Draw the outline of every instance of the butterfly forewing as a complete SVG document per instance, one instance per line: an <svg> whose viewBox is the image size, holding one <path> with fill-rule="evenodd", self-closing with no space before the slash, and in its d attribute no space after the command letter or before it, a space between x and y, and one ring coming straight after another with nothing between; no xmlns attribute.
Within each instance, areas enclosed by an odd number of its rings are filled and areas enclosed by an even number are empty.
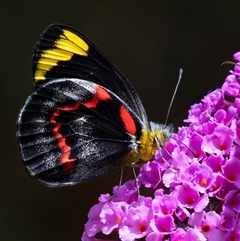
<svg viewBox="0 0 240 241"><path fill-rule="evenodd" d="M64 78L77 78L90 81L105 87L114 93L116 93L140 118L146 127L148 127L148 123L146 114L140 99L134 88L128 80L110 60L87 38L85 36L74 29L63 25L55 24L49 26L42 34L36 46L33 58L33 81L38 85L53 79Z"/></svg>

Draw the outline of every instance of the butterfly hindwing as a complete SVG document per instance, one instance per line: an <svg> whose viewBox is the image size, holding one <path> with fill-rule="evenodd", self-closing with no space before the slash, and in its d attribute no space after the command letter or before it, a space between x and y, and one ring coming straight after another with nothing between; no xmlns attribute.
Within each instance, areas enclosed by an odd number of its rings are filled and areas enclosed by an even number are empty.
<svg viewBox="0 0 240 241"><path fill-rule="evenodd" d="M18 130L17 135L24 162L30 173L42 182L50 186L59 186L72 185L106 173L119 167L121 157L130 151L133 136L137 137L140 134L142 127L141 121L121 99L109 90L92 82L78 79L58 79L47 82L36 89L29 97L20 113L18 121Z"/></svg>
<svg viewBox="0 0 240 241"><path fill-rule="evenodd" d="M90 81L105 87L114 93L116 93L139 117L147 127L148 123L146 114L140 99L136 91L128 80L110 60L87 38L82 34L70 27L58 24L54 24L47 27L42 34L35 48L33 59L33 80L37 88L37 86L54 79L63 78L76 78Z"/></svg>

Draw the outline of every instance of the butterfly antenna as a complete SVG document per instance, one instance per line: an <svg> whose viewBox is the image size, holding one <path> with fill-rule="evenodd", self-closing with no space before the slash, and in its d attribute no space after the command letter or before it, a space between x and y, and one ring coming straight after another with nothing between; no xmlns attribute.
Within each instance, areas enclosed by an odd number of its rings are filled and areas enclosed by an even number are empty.
<svg viewBox="0 0 240 241"><path fill-rule="evenodd" d="M181 68L179 71L179 75L177 83L173 94L170 102L166 117L165 122L165 127L168 123L168 119L170 114L171 108L177 92L180 82L182 77L183 71Z"/></svg>
<svg viewBox="0 0 240 241"><path fill-rule="evenodd" d="M179 140L173 137L171 138L178 142L184 146L191 152L194 157L196 157L196 155L194 153L186 144Z"/></svg>
<svg viewBox="0 0 240 241"><path fill-rule="evenodd" d="M200 101L206 94L203 95L197 98L189 104L183 108L174 115L172 117L169 121L168 124L169 122L171 123L173 119L177 116L182 112L187 109L198 101ZM206 93L208 94L212 92L218 88L216 87L213 88L209 91Z"/></svg>

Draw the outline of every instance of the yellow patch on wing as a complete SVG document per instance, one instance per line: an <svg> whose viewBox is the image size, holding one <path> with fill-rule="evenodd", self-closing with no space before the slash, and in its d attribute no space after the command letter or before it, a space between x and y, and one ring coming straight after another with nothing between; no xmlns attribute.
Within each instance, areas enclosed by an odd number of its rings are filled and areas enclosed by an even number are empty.
<svg viewBox="0 0 240 241"><path fill-rule="evenodd" d="M72 32L68 30L63 30L63 34L59 35L59 36L55 41L53 47L42 52L37 64L37 70L35 71L34 76L35 82L41 81L46 79L46 73L51 70L52 67L57 66L60 61L70 61L73 55L75 55L88 56L88 52L89 48L88 44L79 36Z"/></svg>

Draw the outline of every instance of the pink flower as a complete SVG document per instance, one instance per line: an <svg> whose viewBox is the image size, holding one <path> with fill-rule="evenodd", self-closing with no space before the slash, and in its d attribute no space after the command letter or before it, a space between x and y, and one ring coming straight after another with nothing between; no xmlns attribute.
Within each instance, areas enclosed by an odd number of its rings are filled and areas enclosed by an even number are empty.
<svg viewBox="0 0 240 241"><path fill-rule="evenodd" d="M161 172L160 168L156 162L149 162L142 166L141 171L138 178L140 182L144 185L149 188L153 188L154 189L161 181Z"/></svg>
<svg viewBox="0 0 240 241"><path fill-rule="evenodd" d="M99 214L102 225L102 233L107 235L111 233L115 229L119 229L120 224L124 221L122 220L125 219L125 209L126 211L128 207L129 206L124 203L126 202L107 202L107 203L103 205L100 215Z"/></svg>
<svg viewBox="0 0 240 241"><path fill-rule="evenodd" d="M224 232L218 229L218 228L220 221L220 215L213 211L206 213L203 211L201 212L196 212L191 215L188 223L193 227L195 227L196 226L201 233L209 240L222 240L222 238L224 234Z"/></svg>
<svg viewBox="0 0 240 241"><path fill-rule="evenodd" d="M233 229L227 232L226 233L224 236L223 241L234 240L239 241L240 239L240 224L238 223Z"/></svg>
<svg viewBox="0 0 240 241"><path fill-rule="evenodd" d="M139 204L135 203L135 205L132 205L126 210L125 217L124 221L119 229L119 236L121 240L126 241L133 241L137 239L139 239L146 236L146 234L150 232L151 228L149 224L153 217L153 214L151 208L147 206L143 203L143 204L139 203Z"/></svg>

